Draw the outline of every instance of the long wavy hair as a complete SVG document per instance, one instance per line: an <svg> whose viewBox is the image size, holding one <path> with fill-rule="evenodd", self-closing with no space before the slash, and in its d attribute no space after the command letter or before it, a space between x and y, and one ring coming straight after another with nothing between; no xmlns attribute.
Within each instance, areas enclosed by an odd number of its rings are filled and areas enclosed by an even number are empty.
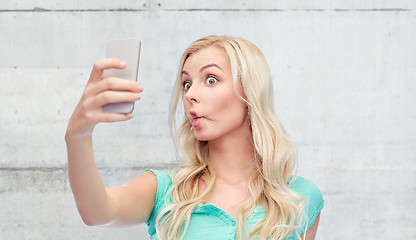
<svg viewBox="0 0 416 240"><path fill-rule="evenodd" d="M249 187L251 198L242 207L237 223L237 239L283 239L294 233L300 238L297 230L302 226L303 210L305 201L303 197L291 190L290 186L295 179L291 175L296 165L296 152L292 141L279 122L274 110L272 82L269 69L263 54L255 45L245 39L219 36L209 36L193 42L186 50L182 56L179 69L172 96L169 121L173 138L179 153L184 162L172 175L172 188L170 192L173 204L169 205L158 215L156 223L158 234L161 239L177 240L183 238L189 224L192 213L196 206L209 198L212 193L216 175L209 163L209 157L208 142L197 140L194 136L191 122L186 117L183 112L184 91L181 82L181 75L184 64L189 57L200 50L212 46L224 50L229 57L233 79L235 93L246 103L255 155L254 161L256 170L250 178ZM260 203L265 208L266 216L249 230L246 226L248 217ZM201 179L207 183L207 191L200 192L198 186ZM243 90L243 96L238 95L237 90L241 86ZM182 120L181 125L176 124L178 119Z"/></svg>

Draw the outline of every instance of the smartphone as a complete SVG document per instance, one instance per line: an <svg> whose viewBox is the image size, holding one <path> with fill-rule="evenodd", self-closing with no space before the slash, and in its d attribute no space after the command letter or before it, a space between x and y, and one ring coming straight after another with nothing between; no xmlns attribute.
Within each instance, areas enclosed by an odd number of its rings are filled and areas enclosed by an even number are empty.
<svg viewBox="0 0 416 240"><path fill-rule="evenodd" d="M107 44L106 54L106 58L116 58L125 62L127 66L123 69L108 69L104 70L103 74L103 78L110 77L116 77L125 79L133 81L137 81L139 62L141 45L141 41L136 39L119 39L115 40L110 40ZM103 106L103 111L110 113L132 113L134 109L134 103L128 102L123 102L121 103L113 103Z"/></svg>

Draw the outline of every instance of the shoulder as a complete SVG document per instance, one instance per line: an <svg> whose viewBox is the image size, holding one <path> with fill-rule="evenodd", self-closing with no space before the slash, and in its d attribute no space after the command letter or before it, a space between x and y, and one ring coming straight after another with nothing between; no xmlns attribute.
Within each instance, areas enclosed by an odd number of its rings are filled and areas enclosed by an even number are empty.
<svg viewBox="0 0 416 240"><path fill-rule="evenodd" d="M306 220L307 230L311 227L315 220L317 216L323 208L324 204L323 196L320 190L313 182L306 178L297 176L290 180L291 181L289 185L293 191L304 197L306 201L304 210L307 218Z"/></svg>
<svg viewBox="0 0 416 240"><path fill-rule="evenodd" d="M308 179L303 177L298 176L291 180L290 186L292 190L293 190L304 197L308 200L318 202L320 202L324 199L320 190L313 182Z"/></svg>
<svg viewBox="0 0 416 240"><path fill-rule="evenodd" d="M171 202L171 198L169 196L169 192L172 187L172 183L171 172L169 171L151 169L148 171L152 173L155 175L157 182L157 191L155 199L153 211L152 211L151 215L146 223L148 226L148 232L150 236L152 236L156 234L156 221L157 217L161 211L165 208L167 203Z"/></svg>
<svg viewBox="0 0 416 240"><path fill-rule="evenodd" d="M167 182L171 182L171 172L169 171L163 170L149 169L148 171L154 174L156 177L158 181Z"/></svg>
<svg viewBox="0 0 416 240"><path fill-rule="evenodd" d="M170 189L172 185L172 183L171 172L167 171L151 169L149 171L155 175L156 176L157 184L157 192L155 201L155 205L161 202L165 197Z"/></svg>

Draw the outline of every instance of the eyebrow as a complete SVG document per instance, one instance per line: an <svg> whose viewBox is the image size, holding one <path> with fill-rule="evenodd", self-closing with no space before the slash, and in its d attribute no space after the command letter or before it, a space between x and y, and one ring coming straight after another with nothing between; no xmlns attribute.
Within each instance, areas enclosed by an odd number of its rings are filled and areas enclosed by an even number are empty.
<svg viewBox="0 0 416 240"><path fill-rule="evenodd" d="M211 64L208 64L204 66L200 69L200 73L207 69L207 68L214 67L215 67L221 70L222 71L224 70L216 64L214 63ZM190 76L189 75L189 73L187 71L183 70L182 73L183 74Z"/></svg>

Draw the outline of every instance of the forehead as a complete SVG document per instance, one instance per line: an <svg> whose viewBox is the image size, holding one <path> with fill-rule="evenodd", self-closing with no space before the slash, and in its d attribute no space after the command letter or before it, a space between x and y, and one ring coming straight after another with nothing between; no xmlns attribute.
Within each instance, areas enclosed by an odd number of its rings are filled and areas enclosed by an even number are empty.
<svg viewBox="0 0 416 240"><path fill-rule="evenodd" d="M193 69L194 68L198 68L195 70L197 70L203 67L208 64L216 64L222 67L226 68L230 68L230 63L229 58L226 52L222 49L218 47L212 46L210 46L210 47L202 49L194 53L190 56L188 58L185 62L183 68L183 70L188 71Z"/></svg>

